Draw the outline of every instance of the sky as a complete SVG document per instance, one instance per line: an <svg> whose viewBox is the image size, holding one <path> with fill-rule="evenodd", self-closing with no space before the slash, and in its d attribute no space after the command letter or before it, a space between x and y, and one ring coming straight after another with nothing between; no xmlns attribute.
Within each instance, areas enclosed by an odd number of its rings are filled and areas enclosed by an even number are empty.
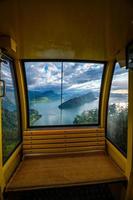
<svg viewBox="0 0 133 200"><path fill-rule="evenodd" d="M61 86L61 81L63 81L63 88L64 92L80 91L81 92L94 89L99 90L101 83L101 79L103 71L104 64L88 63L83 63L65 62L61 63L61 62L32 62L25 62L26 78L27 76L28 88L30 90L39 90L43 89L44 90L51 90L51 89L58 92L60 90ZM63 63L63 80L61 80L62 66Z"/></svg>
<svg viewBox="0 0 133 200"><path fill-rule="evenodd" d="M4 63L1 64L1 79L6 81L6 87L14 88L13 87L13 83L11 73L10 64L8 61L6 64Z"/></svg>
<svg viewBox="0 0 133 200"><path fill-rule="evenodd" d="M111 89L111 93L124 94L128 94L128 70L127 70L124 68L120 68L119 64L116 64L116 65L113 78L112 83Z"/></svg>
<svg viewBox="0 0 133 200"><path fill-rule="evenodd" d="M63 91L67 93L69 92L73 92L77 91L82 92L90 90L97 91L100 89L101 81L103 70L104 64L92 63L86 63L66 62L62 62L64 63L58 62L25 62L25 68L28 86L29 91L30 90L53 90L58 93L60 91L61 87L61 81L63 81ZM112 93L127 93L128 83L127 85L128 75L127 69L126 71L125 68L120 68L119 64L117 64L115 70L115 74L113 78ZM13 87L13 85L10 68L10 63L6 64L3 63L1 69L1 78L5 80L6 82L6 87L11 88ZM63 66L63 80L61 80L61 74L62 64Z"/></svg>
<svg viewBox="0 0 133 200"><path fill-rule="evenodd" d="M7 63L1 63L1 79L5 81L5 90L6 88L5 93L6 97L14 104L15 104L15 99L16 99L15 95L15 91L16 91L14 88L14 83L11 70L11 65L10 67L11 63L7 61L5 62ZM7 99L3 98L3 102L5 100L6 103L6 100Z"/></svg>

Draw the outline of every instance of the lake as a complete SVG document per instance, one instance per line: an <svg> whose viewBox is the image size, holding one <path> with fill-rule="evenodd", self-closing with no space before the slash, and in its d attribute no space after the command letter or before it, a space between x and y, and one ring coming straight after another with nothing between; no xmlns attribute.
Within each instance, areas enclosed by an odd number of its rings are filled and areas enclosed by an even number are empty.
<svg viewBox="0 0 133 200"><path fill-rule="evenodd" d="M73 124L74 118L75 120L76 115L81 115L82 112L88 110L97 108L98 104L98 100L93 101L89 103L86 103L81 106L79 106L75 108L65 109L61 111L58 107L60 104L60 100L56 101L47 103L41 102L34 103L31 108L37 110L42 117L34 123L34 126L54 125L68 125Z"/></svg>

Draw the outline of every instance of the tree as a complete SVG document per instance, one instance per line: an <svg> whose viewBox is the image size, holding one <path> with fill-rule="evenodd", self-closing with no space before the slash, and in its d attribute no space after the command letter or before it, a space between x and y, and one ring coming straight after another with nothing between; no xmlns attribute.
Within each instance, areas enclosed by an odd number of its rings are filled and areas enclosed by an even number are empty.
<svg viewBox="0 0 133 200"><path fill-rule="evenodd" d="M98 119L98 109L91 109L93 110L88 110L81 113L81 115L77 115L74 120L73 123L74 124L90 124L91 123L92 124L97 123Z"/></svg>
<svg viewBox="0 0 133 200"><path fill-rule="evenodd" d="M107 127L107 137L117 146L125 153L127 152L127 132L128 126L127 128L128 122L127 124L128 116L128 106L124 107L116 104L113 104L109 106L108 114ZM74 124L93 124L97 123L98 119L98 109L91 109L93 110L88 110L81 113L81 115L77 115L74 120L73 123Z"/></svg>

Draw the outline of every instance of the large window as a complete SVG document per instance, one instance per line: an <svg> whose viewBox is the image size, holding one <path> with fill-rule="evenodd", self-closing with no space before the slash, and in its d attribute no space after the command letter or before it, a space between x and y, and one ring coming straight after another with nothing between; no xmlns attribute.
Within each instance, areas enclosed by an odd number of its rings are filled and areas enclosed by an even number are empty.
<svg viewBox="0 0 133 200"><path fill-rule="evenodd" d="M18 102L17 90L16 88L15 77L13 71L13 65L12 60L11 60L5 56L3 57L4 61L5 62L1 62L0 75L2 77L0 77L5 83L5 89L6 87L5 95L6 96L2 97L2 135L3 155L3 161L5 162L9 157L20 142L21 141L20 122L20 116Z"/></svg>
<svg viewBox="0 0 133 200"><path fill-rule="evenodd" d="M117 63L116 62L115 66L113 78L111 88L109 101L108 106L107 128L107 138L114 144L126 155L127 151L127 128L128 108L128 70L125 68L121 68L119 64Z"/></svg>
<svg viewBox="0 0 133 200"><path fill-rule="evenodd" d="M28 107L29 125L30 127L45 126L57 126L64 125L62 126L71 125L91 125L99 123L99 107L100 93L103 71L104 67L104 63L77 62L72 61L70 62L66 61L62 62L57 62L53 61L49 62L33 61L24 61L24 65L26 80L27 95L28 99Z"/></svg>

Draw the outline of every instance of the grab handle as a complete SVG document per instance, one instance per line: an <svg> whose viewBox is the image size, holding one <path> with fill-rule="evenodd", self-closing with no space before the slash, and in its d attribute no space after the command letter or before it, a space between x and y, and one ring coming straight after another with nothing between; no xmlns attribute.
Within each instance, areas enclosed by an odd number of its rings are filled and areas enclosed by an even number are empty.
<svg viewBox="0 0 133 200"><path fill-rule="evenodd" d="M5 85L5 81L4 80L0 80L0 97L4 97L5 95L5 89L6 89Z"/></svg>

